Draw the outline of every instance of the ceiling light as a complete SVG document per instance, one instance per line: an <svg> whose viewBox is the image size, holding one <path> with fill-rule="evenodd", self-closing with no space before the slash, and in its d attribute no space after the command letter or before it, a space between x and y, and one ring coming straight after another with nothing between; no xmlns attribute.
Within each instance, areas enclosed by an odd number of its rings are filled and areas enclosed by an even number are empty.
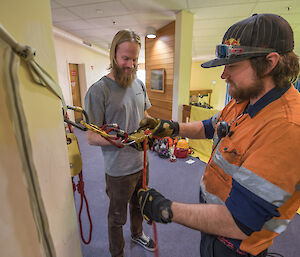
<svg viewBox="0 0 300 257"><path fill-rule="evenodd" d="M156 31L154 27L147 27L146 32L147 39L148 37L149 39L152 38L156 38Z"/></svg>

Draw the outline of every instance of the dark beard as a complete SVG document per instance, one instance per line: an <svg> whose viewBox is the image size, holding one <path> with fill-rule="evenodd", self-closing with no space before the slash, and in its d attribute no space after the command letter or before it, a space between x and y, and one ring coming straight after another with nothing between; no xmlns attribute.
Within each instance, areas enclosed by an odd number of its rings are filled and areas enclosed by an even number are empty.
<svg viewBox="0 0 300 257"><path fill-rule="evenodd" d="M263 83L262 79L258 79L260 78L256 79L250 87L246 88L237 88L236 84L229 79L230 80L226 80L227 83L229 83L229 93L231 97L239 101L250 100L251 98L255 98L260 95L263 91L264 90Z"/></svg>
<svg viewBox="0 0 300 257"><path fill-rule="evenodd" d="M134 68L130 74L127 74L124 70L123 68L120 68L116 65L114 65L113 69L113 73L115 80L116 83L120 86L124 88L127 88L131 86L133 82L136 77L136 74L137 68Z"/></svg>

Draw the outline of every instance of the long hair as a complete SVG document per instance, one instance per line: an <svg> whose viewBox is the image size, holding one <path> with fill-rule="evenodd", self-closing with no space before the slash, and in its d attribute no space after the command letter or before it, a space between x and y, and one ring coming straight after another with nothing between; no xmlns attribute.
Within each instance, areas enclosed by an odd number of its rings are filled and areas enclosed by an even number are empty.
<svg viewBox="0 0 300 257"><path fill-rule="evenodd" d="M117 64L116 61L116 52L119 45L124 42L136 42L141 48L141 43L140 36L133 31L129 30L120 30L114 37L111 44L110 51L110 64L109 69L111 69Z"/></svg>
<svg viewBox="0 0 300 257"><path fill-rule="evenodd" d="M281 54L279 60L277 64L271 72L267 74L264 73L267 69L269 64L265 56L261 57L255 57L250 59L251 64L252 68L256 71L257 77L262 78L269 75L272 76L274 82L277 87L279 87L283 88L292 83L296 81L299 73L299 59L297 55L292 51L284 54Z"/></svg>

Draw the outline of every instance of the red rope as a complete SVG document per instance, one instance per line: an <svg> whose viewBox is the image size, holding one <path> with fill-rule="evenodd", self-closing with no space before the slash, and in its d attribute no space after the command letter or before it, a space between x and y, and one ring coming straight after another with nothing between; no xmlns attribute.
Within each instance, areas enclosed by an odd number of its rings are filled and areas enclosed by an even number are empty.
<svg viewBox="0 0 300 257"><path fill-rule="evenodd" d="M91 240L92 236L92 228L93 230L92 221L90 215L89 209L88 202L85 195L84 188L84 183L82 173L81 171L78 175L79 176L79 180L77 185L77 189L81 197L81 201L80 208L78 216L79 218L80 232L82 240L85 244L89 244ZM89 221L90 227L89 236L88 240L85 240L82 229L81 215L83 206L83 200L85 201L86 209Z"/></svg>
<svg viewBox="0 0 300 257"><path fill-rule="evenodd" d="M120 138L116 136L110 136L109 138L103 137L105 139L111 143L113 145L119 148L123 148L124 146L125 145L120 145L114 142L114 140L118 140ZM104 125L100 128L105 131L108 135L108 133L115 130L114 128L110 128L106 129L106 127L109 125L107 124ZM119 130L119 125L118 128ZM126 140L127 142L127 137Z"/></svg>
<svg viewBox="0 0 300 257"><path fill-rule="evenodd" d="M155 257L158 257L159 256L158 251L158 241L157 234L156 223L154 222L152 222L153 230L154 237L155 253Z"/></svg>
<svg viewBox="0 0 300 257"><path fill-rule="evenodd" d="M143 185L142 183L143 189L146 189L146 174L147 176L146 172L147 168L146 170L147 160L146 162L147 156L147 139L145 139L143 143L144 145L144 160L143 175Z"/></svg>
<svg viewBox="0 0 300 257"><path fill-rule="evenodd" d="M72 184L74 196L75 198L76 185L72 176Z"/></svg>
<svg viewBox="0 0 300 257"><path fill-rule="evenodd" d="M115 146L119 148L123 148L125 146L123 145L119 145L113 141L113 140L109 138L103 137L105 139Z"/></svg>
<svg viewBox="0 0 300 257"><path fill-rule="evenodd" d="M72 178L72 184L74 196L75 197L76 186L81 198L80 209L78 215L78 219L80 227L80 233L82 241L86 244L89 244L91 240L92 234L92 221L90 215L88 203L87 199L85 195L84 188L84 183L82 174L82 170L78 175L79 176L79 180L77 186L75 183L73 177ZM83 200L85 201L87 214L88 216L90 227L89 235L89 239L86 241L83 235L82 227L81 216L83 205ZM67 124L68 128L71 133L74 133L72 126L68 123ZM67 119L69 119L67 112L66 115ZM68 142L68 138L66 135L67 140Z"/></svg>
<svg viewBox="0 0 300 257"><path fill-rule="evenodd" d="M143 189L146 189L146 178L147 174L146 172L147 152L147 141L148 139L146 138L143 143L144 145L144 160L143 177ZM152 222L154 238L155 253L155 257L158 257L158 247L157 234L156 223L154 222ZM146 130L145 132L146 136L150 131L148 130Z"/></svg>
<svg viewBox="0 0 300 257"><path fill-rule="evenodd" d="M73 133L73 129L71 125L68 123L67 124L68 128L71 133ZM68 120L69 120L68 114L66 112L66 115L65 115Z"/></svg>

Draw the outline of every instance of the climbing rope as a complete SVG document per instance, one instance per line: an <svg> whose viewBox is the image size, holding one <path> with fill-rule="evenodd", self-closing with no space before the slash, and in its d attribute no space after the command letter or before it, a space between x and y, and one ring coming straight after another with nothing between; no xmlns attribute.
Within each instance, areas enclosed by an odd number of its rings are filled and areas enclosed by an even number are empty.
<svg viewBox="0 0 300 257"><path fill-rule="evenodd" d="M36 225L39 232L39 237L42 245L45 252L45 256L55 257L55 249L49 228L48 221L42 198L40 196L40 191L39 184L37 180L37 172L33 160L29 135L23 108L22 99L19 92L19 83L16 71L19 64L19 59L17 55L26 63L34 82L39 85L47 88L61 100L63 111L64 121L68 124L70 132L73 133L71 125L83 130L89 129L97 133L117 147L123 147L135 143L133 140L128 140L128 134L121 130L117 125L113 124L106 125L101 128L89 123L88 118L85 112L82 108L78 107L66 106L61 88L53 79L35 60L36 51L31 47L18 43L6 30L0 23L0 37L1 41L9 46L3 56L5 62L4 73L7 79L8 96L8 102L12 110L16 110L13 121L17 129L16 134L18 134L19 150L24 161L24 166L29 193L32 205L32 210ZM71 109L75 111L81 111L84 115L87 121L82 121L80 125L69 120L67 116L67 109ZM84 192L84 184L82 180L82 172L79 173L80 180L77 186L77 189L81 196L82 202L85 201L88 210L88 204ZM88 240L82 239L84 243L89 243L91 239L92 229L92 225L90 216L88 211L88 216L90 221L90 231ZM121 145L116 144L115 140L120 140L121 137ZM76 186L73 182L73 191L76 192ZM67 143L71 143L72 139L67 138ZM81 220L79 222L82 236L82 229ZM117 135L110 135L109 132L115 132ZM80 209L80 217L82 209L82 203Z"/></svg>
<svg viewBox="0 0 300 257"><path fill-rule="evenodd" d="M92 236L92 231L93 227L91 218L89 210L88 202L84 191L84 184L82 172L78 173L79 179L77 186L77 189L81 197L81 201L79 213L78 216L80 217L78 218L80 227L80 232L82 240L85 244L89 244L91 240ZM81 216L83 205L83 200L84 200L86 207L88 217L90 226L88 240L85 240L84 236L83 235L83 231L82 227Z"/></svg>
<svg viewBox="0 0 300 257"><path fill-rule="evenodd" d="M76 123L72 121L64 114L64 120L66 123L78 128L83 131L90 130L98 134L99 134L105 139L115 146L119 148L123 148L126 145L128 145L135 142L128 142L128 133L127 133L120 129L120 127L116 124L106 124L101 127L99 127L93 124L89 123L89 119L87 114L83 108L75 106L67 106L67 109L70 109L76 112L80 112L84 115L85 119L85 121L83 120L82 119L80 123ZM115 142L121 138L122 139L121 143L121 145ZM108 133L115 132L115 135L110 134Z"/></svg>
<svg viewBox="0 0 300 257"><path fill-rule="evenodd" d="M92 236L92 232L93 228L92 221L90 214L88 202L85 194L84 187L84 183L82 169L82 164L80 151L77 142L71 142L74 140L78 141L77 140L73 130L72 126L78 127L78 125L74 123L74 125L72 121L71 122L67 122L68 130L69 128L70 133L66 133L67 146L68 145L77 143L76 153L73 153L73 158L69 158L70 164L71 166L71 161L74 161L74 158L78 159L80 160L76 160L76 162L72 163L72 167L70 167L71 171L72 180L72 184L74 196L75 199L75 195L76 189L80 195L80 208L78 214L78 219L80 231L80 235L83 242L83 243L88 244L91 242ZM87 216L88 216L89 224L90 228L89 229L89 236L87 240L84 238L82 224L82 215L83 203L85 203ZM78 181L77 186L74 180L74 176L78 174ZM66 122L66 120L70 121L67 113L65 113L64 118ZM88 121L88 118L86 114L85 116ZM67 109L72 109L73 111L72 107ZM71 148L67 150L71 151ZM74 151L74 148L72 148L72 151ZM84 127L80 128L81 129Z"/></svg>
<svg viewBox="0 0 300 257"><path fill-rule="evenodd" d="M78 217L81 239L85 244L89 244L91 240L93 227L88 204L84 189L84 184L82 170L82 162L78 144L76 149L70 147L69 153L74 155L69 156L71 168L72 181L74 196L75 198L75 194L76 188L80 195L81 199L79 212ZM82 113L85 119L78 123L70 120L67 113L63 110L64 121L66 122L70 133L67 133L66 136L68 147L72 141L77 141L76 137L74 134L72 126L84 131L89 130L99 134L108 141L115 146L122 149L125 145L129 145L135 141L128 142L128 134L122 130L120 128L117 124L106 124L100 128L94 124L90 124L88 116L84 109L80 107L72 106L67 106L67 109ZM89 231L89 236L87 240L84 238L82 224L82 218L81 218L83 206L84 202L86 206L86 210L89 221L90 228ZM74 175L78 175L79 179L77 186L74 181ZM116 143L116 140L120 140L121 137L121 145ZM108 134L112 132L116 135ZM75 144L75 142L72 143Z"/></svg>
<svg viewBox="0 0 300 257"><path fill-rule="evenodd" d="M146 165L147 161L147 144L148 138L147 136L143 142L144 154L144 158L143 175L143 181L142 185L143 189L146 189L146 184L147 170ZM155 257L158 257L158 245L157 232L156 223L154 222L152 222L153 230L154 239L155 251ZM148 136L151 133L150 130L146 130L144 134Z"/></svg>
<svg viewBox="0 0 300 257"><path fill-rule="evenodd" d="M88 115L81 107L67 106L67 108L78 112L82 112L85 117L85 122L83 119L79 125L69 120L65 114L65 121L68 125L71 124L82 130L87 131L85 130L90 130L100 135L112 144L118 148L122 148L126 145L134 144L135 143L139 144L141 142L136 142L128 137L128 133L120 129L120 127L116 124L106 124L100 128L97 126L89 123ZM150 130L146 130L144 133L143 141L142 141L144 152L143 174L142 181L142 187L146 190L147 168L147 147L148 141L151 136L152 139L152 135ZM154 238L155 250L155 257L158 257L158 251L157 234L156 223L152 221ZM116 143L115 141L121 139L121 145ZM115 135L110 134L108 133L115 132ZM82 197L84 197L84 190L82 192ZM82 231L81 224L80 222L80 231ZM82 191L84 187L82 186ZM84 240L82 236L83 242ZM81 212L81 207L80 210Z"/></svg>
<svg viewBox="0 0 300 257"><path fill-rule="evenodd" d="M1 94L4 94L7 107L10 115L8 127L13 127L16 144L16 152L20 159L21 167L24 177L24 181L29 198L32 215L33 220L37 230L37 234L40 243L41 253L46 257L56 257L56 255L53 239L51 234L44 200L42 196L38 175L38 170L35 163L31 135L25 112L21 90L23 83L20 82L19 77L19 67L21 63L22 67L26 63L28 68L37 71L36 76L43 75L43 71L38 64L34 62L33 58L34 54L29 47L19 44L4 28L0 23L0 42L1 48L0 52L1 64L1 88ZM20 63L20 57L22 59Z"/></svg>
<svg viewBox="0 0 300 257"><path fill-rule="evenodd" d="M64 120L67 124L70 132L73 133L72 126L84 131L88 130L88 129L94 132L99 134L108 141L115 146L122 149L125 145L118 145L114 140L119 140L119 136L110 135L109 132L115 132L119 135L124 135L124 143L127 143L128 134L122 131L117 124L106 124L100 128L95 125L89 123L89 119L87 114L84 109L80 107L72 106L67 106L67 108L76 112L81 112L86 120L82 120L80 124L74 122L70 120L67 114L63 111L64 116ZM77 185L76 185L72 176L73 191L75 194L76 188L81 197L80 206L78 215L78 219L79 223L81 239L85 244L89 244L91 240L92 236L92 231L93 229L92 222L89 210L88 202L85 194L84 187L83 175L81 170L78 174L79 180ZM89 222L90 227L88 240L85 239L83 234L82 221L81 217L82 213L83 206L84 202L86 206L86 211L88 216ZM68 144L68 140L72 140L66 135Z"/></svg>

